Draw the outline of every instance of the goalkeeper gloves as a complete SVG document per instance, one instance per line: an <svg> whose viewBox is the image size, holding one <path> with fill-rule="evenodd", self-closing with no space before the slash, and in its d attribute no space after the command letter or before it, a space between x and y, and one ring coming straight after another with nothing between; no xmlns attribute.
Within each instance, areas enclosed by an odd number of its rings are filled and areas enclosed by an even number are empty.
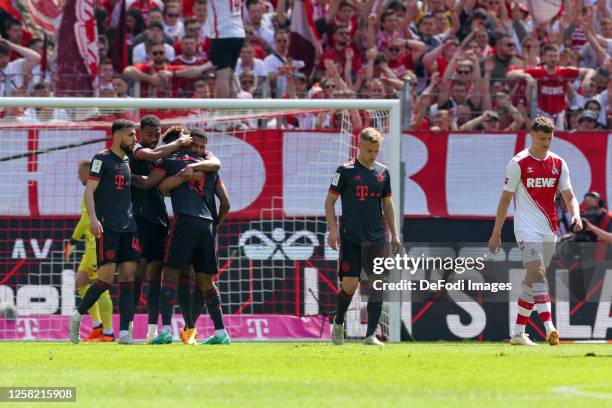
<svg viewBox="0 0 612 408"><path fill-rule="evenodd" d="M70 241L65 247L63 252L65 261L69 261L73 254L76 249L76 246L77 240L71 239Z"/></svg>

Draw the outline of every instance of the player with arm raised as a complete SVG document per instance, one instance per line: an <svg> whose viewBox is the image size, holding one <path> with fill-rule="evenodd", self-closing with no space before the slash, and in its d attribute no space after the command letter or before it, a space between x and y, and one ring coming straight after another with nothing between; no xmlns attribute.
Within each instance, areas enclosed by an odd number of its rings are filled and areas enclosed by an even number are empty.
<svg viewBox="0 0 612 408"><path fill-rule="evenodd" d="M338 293L336 314L334 318L332 336L333 343L339 345L343 343L344 333L344 317L359 283L360 275L363 267L361 246L362 242L384 242L385 234L383 219L383 213L390 228L393 245L401 245L395 222L396 213L392 199L390 173L385 166L375 161L379 153L383 139L381 134L374 128L364 128L360 134L358 158L339 166L332 180L325 203L326 218L329 232L328 243L334 250L340 246L339 275L341 279L341 288ZM384 345L377 337L375 333L382 310L382 302L369 298L367 306L368 324L364 343L370 345ZM341 198L342 211L340 234L336 225L335 204L339 197Z"/></svg>
<svg viewBox="0 0 612 408"><path fill-rule="evenodd" d="M138 230L138 234L142 249L141 255L146 266L142 269L146 274L148 285L147 300L148 322L147 343L157 336L159 295L164 244L168 234L168 217L163 196L157 186L145 190L132 185L132 201L135 219ZM177 150L191 143L191 138L188 133L183 133L174 141L157 147L161 134L161 124L158 118L152 115L142 117L140 124L141 130L141 139L135 146L133 155L129 156L133 175L149 176L152 168L159 164L161 160ZM142 281L144 277L139 270L134 281L134 307L136 308L140 298Z"/></svg>
<svg viewBox="0 0 612 408"><path fill-rule="evenodd" d="M220 294L212 282L213 276L218 272L215 251L213 229L213 218L206 199L214 190L214 183L207 183L207 177L192 178L194 171L214 172L220 169L219 159L203 159L208 138L204 131L197 129L191 129L192 143L190 150L181 150L166 158L154 171L168 177L160 187L163 192L170 192L173 210L176 216L172 223L165 255L166 268L162 271L162 279L160 295L160 306L163 327L158 337L152 340L152 344L165 344L171 339L170 324L172 312L172 302L176 296L176 286L182 272L192 263L196 274L208 275L203 279L208 285L201 288L215 328L215 335L203 344L229 344L230 340L224 326L221 310ZM182 302L187 299L178 298L185 321L185 329L181 336L184 343L194 344L196 333L191 313L193 306L191 302Z"/></svg>
<svg viewBox="0 0 612 408"><path fill-rule="evenodd" d="M204 181L205 187L205 199L213 219L213 236L216 241L219 226L221 225L228 214L230 209L230 202L228 193L220 176L219 172L207 172L204 177L208 178ZM212 300L214 305L215 296L211 296L217 290L212 280L215 275L201 273L196 275L196 284L193 293L187 293L181 294L181 279L191 279L193 268L191 267L182 273L177 290L179 298L189 296L192 305L190 318L195 330L195 326L207 299ZM194 173L194 180L199 180L202 174ZM185 338L189 332L185 330L182 334L182 339L185 343ZM166 185L163 181L160 187L166 194ZM215 197L219 198L219 208L217 209ZM214 184L214 191L209 187ZM195 333L194 339L197 336L197 329ZM208 151L204 158L208 158ZM213 341L213 337L207 341Z"/></svg>
<svg viewBox="0 0 612 408"><path fill-rule="evenodd" d="M526 272L522 290L518 300L518 313L515 328L512 334L510 344L515 345L535 345L524 331L534 304L545 327L546 333L546 341L551 345L559 345L559 334L553 324L551 314L551 305L546 277L546 270L555 249L557 226L556 211L554 203L556 192L560 191L570 212L574 231L580 231L582 227L578 202L572 190L567 164L561 157L549 151L553 136L555 125L551 119L541 116L535 118L531 126L532 146L518 153L507 165L505 184L497 211L494 228L488 245L491 252L496 253L501 246L501 231L511 199L515 197L514 233L521 252Z"/></svg>
<svg viewBox="0 0 612 408"><path fill-rule="evenodd" d="M68 262L73 254L78 240L85 236L85 250L78 267L75 282L76 289L79 296L83 299L90 285L94 283L97 279L96 239L89 230L90 221L85 204L85 199L83 195L81 207L81 216L69 242L64 249L64 258ZM84 341L110 342L114 341L112 322L113 306L108 290L103 292L98 300L88 311L92 320L92 331ZM78 165L78 176L84 187L87 183L89 173L90 161L81 161Z"/></svg>
<svg viewBox="0 0 612 408"><path fill-rule="evenodd" d="M95 155L91 163L90 172L85 191L85 202L90 221L90 231L97 239L97 251L98 281L90 286L81 302L71 317L69 329L70 340L74 343L79 343L80 324L84 314L93 306L103 292L109 289L113 282L116 270L118 270L120 285L119 301L120 323L119 344L135 344L132 335L132 324L134 311L133 294L133 281L139 258L140 248L132 209L130 185L131 175L127 154L133 151L136 140L135 124L127 120L115 120L112 125L112 146Z"/></svg>

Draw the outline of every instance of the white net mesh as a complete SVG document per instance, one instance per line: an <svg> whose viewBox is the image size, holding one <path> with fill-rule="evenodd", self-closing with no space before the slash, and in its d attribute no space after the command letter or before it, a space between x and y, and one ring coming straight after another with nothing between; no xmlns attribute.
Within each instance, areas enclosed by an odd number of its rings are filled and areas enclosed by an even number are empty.
<svg viewBox="0 0 612 408"><path fill-rule="evenodd" d="M284 338L329 338L329 318L335 310L336 294L339 284L337 276L337 253L327 246L324 202L332 175L339 164L355 157L357 134L360 126L375 126L385 134L389 133L389 111L300 109L271 110L263 109L237 110L146 110L74 109L59 113L39 111L36 121L26 121L7 114L0 126L0 173L6 177L0 196L0 301L5 309L15 304L18 315L14 320L0 317L0 339L66 339L66 317L80 301L74 290L74 276L83 252L82 244L69 262L64 259L63 250L78 220L83 188L76 176L78 161L87 160L110 143L110 119L125 117L136 119L145 114L154 113L161 117L164 128L174 125L205 128L210 136L208 146L222 161L221 177L227 188L232 206L231 214L219 230L218 241L219 274L216 281L219 287L228 331L242 338L266 339ZM357 293L347 316L347 334L351 337L363 336L366 327L365 308L367 298ZM389 334L389 317L385 308L381 322L383 333ZM145 296L135 312L146 314ZM388 153L384 146L379 161L387 163ZM175 314L175 330L182 326L182 318ZM298 323L305 316L318 317L306 323ZM275 320L271 317L296 318L292 321ZM117 288L112 288L111 297L116 300ZM199 321L211 320L204 313Z"/></svg>

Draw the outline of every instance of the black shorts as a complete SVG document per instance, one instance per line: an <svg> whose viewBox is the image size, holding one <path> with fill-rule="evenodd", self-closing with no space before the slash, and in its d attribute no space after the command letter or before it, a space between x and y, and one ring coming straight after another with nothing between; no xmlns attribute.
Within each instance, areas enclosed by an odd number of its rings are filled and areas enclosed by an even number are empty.
<svg viewBox="0 0 612 408"><path fill-rule="evenodd" d="M142 248L141 257L147 260L147 262L160 261L164 260L164 251L167 239L168 239L168 227L159 224L153 223L142 217L137 216L135 219L137 226L139 240Z"/></svg>
<svg viewBox="0 0 612 408"><path fill-rule="evenodd" d="M362 280L368 279L372 274L372 270L374 258L382 255L383 243L371 245L366 245L366 249L362 249L362 245L343 239L340 245L339 267L338 274L340 278L345 277L356 277Z"/></svg>
<svg viewBox="0 0 612 408"><path fill-rule="evenodd" d="M136 232L118 232L107 229L105 229L101 237L96 239L97 251L97 264L99 269L103 265L110 263L115 263L119 264L125 262L138 262L140 258L141 246Z"/></svg>
<svg viewBox="0 0 612 408"><path fill-rule="evenodd" d="M184 270L188 265L193 264L195 272L215 275L218 271L212 220L178 214L171 224L167 249L164 260L168 268Z"/></svg>
<svg viewBox="0 0 612 408"><path fill-rule="evenodd" d="M211 39L211 42L209 52L210 60L217 70L228 68L235 69L239 56L241 50L244 43L244 38L224 38L220 39Z"/></svg>

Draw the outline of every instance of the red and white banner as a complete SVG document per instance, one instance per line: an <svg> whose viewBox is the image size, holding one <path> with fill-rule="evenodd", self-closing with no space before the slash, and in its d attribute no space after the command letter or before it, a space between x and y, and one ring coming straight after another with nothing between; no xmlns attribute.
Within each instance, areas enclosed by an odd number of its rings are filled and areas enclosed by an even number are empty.
<svg viewBox="0 0 612 408"><path fill-rule="evenodd" d="M58 75L55 84L56 96L93 96L98 94L98 71L99 61L97 23L96 25L94 0L66 0L63 6L60 26L56 33L57 46L56 51L58 57L56 70Z"/></svg>
<svg viewBox="0 0 612 408"><path fill-rule="evenodd" d="M325 316L318 316L302 317L286 315L264 315L252 314L250 315L227 315L223 317L230 336L233 340L266 341L319 340L330 341L330 320ZM69 316L53 314L22 315L13 320L0 318L0 340L29 341L55 340L68 341ZM146 339L148 318L146 314L139 314L134 316L134 338L142 340ZM209 318L200 318L196 326L203 340L214 333L214 326ZM176 341L180 340L179 333L185 325L180 315L174 315L172 321L172 328L173 336ZM81 338L86 337L91 330L91 320L87 315L81 326ZM113 327L119 327L119 315L115 314L113 318Z"/></svg>
<svg viewBox="0 0 612 408"><path fill-rule="evenodd" d="M232 203L232 219L248 219L324 216L324 201L331 178L337 166L348 158L351 150L351 142L334 132L264 130L256 132L235 133L231 135L210 133L208 147L223 160L221 175L228 189ZM404 215L412 217L485 218L494 217L503 184L506 165L513 156L530 144L526 133L510 133L498 134L414 132L402 135L401 158L404 168L403 191ZM0 216L78 216L83 188L76 176L77 161L90 158L105 146L104 141L82 146L83 142L106 137L108 129L82 128L63 129L44 127L34 129L30 127L22 129L0 129L0 174L11 175L5 184L7 188L0 193ZM551 149L568 162L573 189L579 198L588 191L596 190L606 200L612 196L612 134L602 132L584 133L557 132ZM6 160L8 156L46 151L42 154ZM385 163L386 153L384 144L380 160Z"/></svg>

